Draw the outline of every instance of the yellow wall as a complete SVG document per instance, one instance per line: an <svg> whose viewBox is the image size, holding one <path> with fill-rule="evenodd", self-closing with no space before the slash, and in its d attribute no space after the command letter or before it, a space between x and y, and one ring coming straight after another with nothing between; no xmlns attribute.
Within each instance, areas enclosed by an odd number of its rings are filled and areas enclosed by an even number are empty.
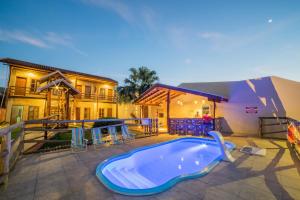
<svg viewBox="0 0 300 200"><path fill-rule="evenodd" d="M16 105L23 106L23 120L28 120L28 106L39 106L39 118L44 118L45 99L41 98L37 95L30 94L30 97L19 97L12 96L8 98L7 104L6 121L10 122L12 106ZM112 108L112 117L116 117L116 103L103 103L102 101L98 101L98 105L96 100L89 100L75 99L76 103L74 105L74 98L71 98L70 104L71 110L71 119L75 119L75 107L80 107L81 111L81 119L85 118L84 117L84 108L91 108L91 119L97 119L99 115L99 108L104 108L104 117L107 117L107 108ZM100 88L105 88L105 95L108 95L108 89L112 89L114 95L117 84L113 82L109 82L105 80L99 79L93 79L89 77L81 76L73 74L63 74L71 81L73 86L75 87L75 84L82 85L82 93L85 93L85 86L91 86L91 94L98 95L100 94ZM15 86L16 82L16 77L22 77L27 79L26 87L30 88L32 78L37 80L51 72L47 71L31 69L25 69L17 67L11 66L11 71L9 85L8 87ZM56 101L57 97L53 96L51 105L56 107L57 103ZM35 96L37 98L31 98Z"/></svg>

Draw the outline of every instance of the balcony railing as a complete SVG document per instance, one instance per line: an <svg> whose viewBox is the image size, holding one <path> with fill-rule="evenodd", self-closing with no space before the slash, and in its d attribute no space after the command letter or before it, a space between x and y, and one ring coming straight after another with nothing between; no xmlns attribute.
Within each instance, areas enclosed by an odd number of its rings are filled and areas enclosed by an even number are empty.
<svg viewBox="0 0 300 200"><path fill-rule="evenodd" d="M46 98L46 92L42 92L38 93L32 88L28 87L21 87L11 86L9 89L9 96L26 97L45 98ZM113 103L117 102L117 96L115 95L98 95L90 93L82 93L80 94L75 96L76 99L79 99L87 101L111 102ZM59 95L57 95L53 94L52 97L54 99Z"/></svg>
<svg viewBox="0 0 300 200"><path fill-rule="evenodd" d="M9 89L9 96L16 96L27 97L31 97L44 98L46 97L46 93L44 92L37 93L35 90L35 89L28 87L24 87L10 86Z"/></svg>
<svg viewBox="0 0 300 200"><path fill-rule="evenodd" d="M101 101L112 102L116 102L117 100L117 96L115 95L98 95L90 93L82 93L80 94L75 96L76 99L88 100L95 101Z"/></svg>

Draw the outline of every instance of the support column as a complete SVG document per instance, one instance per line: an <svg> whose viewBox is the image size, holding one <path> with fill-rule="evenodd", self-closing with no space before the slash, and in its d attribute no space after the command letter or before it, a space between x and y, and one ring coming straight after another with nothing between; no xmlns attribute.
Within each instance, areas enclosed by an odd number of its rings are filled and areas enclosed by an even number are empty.
<svg viewBox="0 0 300 200"><path fill-rule="evenodd" d="M65 100L66 101L65 105L66 109L65 107L65 112L66 116L65 119L68 120L70 119L70 115L69 102L70 100L69 95L70 95L68 91L67 91L65 95L66 95Z"/></svg>
<svg viewBox="0 0 300 200"><path fill-rule="evenodd" d="M46 117L50 116L51 110L51 91L52 90L48 89L47 98L47 108Z"/></svg>
<svg viewBox="0 0 300 200"><path fill-rule="evenodd" d="M167 97L167 130L169 134L170 132L170 90L168 90Z"/></svg>
<svg viewBox="0 0 300 200"><path fill-rule="evenodd" d="M213 103L214 107L213 105L213 130L215 130L216 126L216 118L215 120L216 114L216 102L214 99Z"/></svg>

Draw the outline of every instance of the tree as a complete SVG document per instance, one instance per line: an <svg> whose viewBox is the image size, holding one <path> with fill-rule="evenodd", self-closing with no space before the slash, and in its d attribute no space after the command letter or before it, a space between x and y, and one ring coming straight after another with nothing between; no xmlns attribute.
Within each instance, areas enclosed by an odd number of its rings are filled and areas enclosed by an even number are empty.
<svg viewBox="0 0 300 200"><path fill-rule="evenodd" d="M129 77L124 80L124 86L122 86L118 87L118 91L120 100L122 102L131 102L137 98L144 92L149 88L156 82L160 79L157 75L156 71L150 69L146 67L142 66L143 67L135 68L131 68L129 69L130 73Z"/></svg>

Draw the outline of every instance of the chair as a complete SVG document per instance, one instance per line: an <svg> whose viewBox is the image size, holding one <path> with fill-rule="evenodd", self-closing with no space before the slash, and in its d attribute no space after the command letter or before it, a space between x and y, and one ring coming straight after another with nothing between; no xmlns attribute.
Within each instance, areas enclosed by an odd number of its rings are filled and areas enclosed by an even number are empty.
<svg viewBox="0 0 300 200"><path fill-rule="evenodd" d="M103 140L102 135L102 128L98 127L96 128L92 128L92 138L95 151L97 148L98 147L105 143Z"/></svg>
<svg viewBox="0 0 300 200"><path fill-rule="evenodd" d="M128 126L126 125L122 125L121 128L123 141L129 141L135 139L134 134L129 133L128 128Z"/></svg>
<svg viewBox="0 0 300 200"><path fill-rule="evenodd" d="M110 133L111 140L111 144L120 144L120 140L118 138L116 128L115 126L111 126L107 128L108 130L109 135Z"/></svg>
<svg viewBox="0 0 300 200"><path fill-rule="evenodd" d="M72 152L87 151L87 144L88 140L84 138L84 129L82 128L74 128L72 129L72 133L71 148Z"/></svg>

